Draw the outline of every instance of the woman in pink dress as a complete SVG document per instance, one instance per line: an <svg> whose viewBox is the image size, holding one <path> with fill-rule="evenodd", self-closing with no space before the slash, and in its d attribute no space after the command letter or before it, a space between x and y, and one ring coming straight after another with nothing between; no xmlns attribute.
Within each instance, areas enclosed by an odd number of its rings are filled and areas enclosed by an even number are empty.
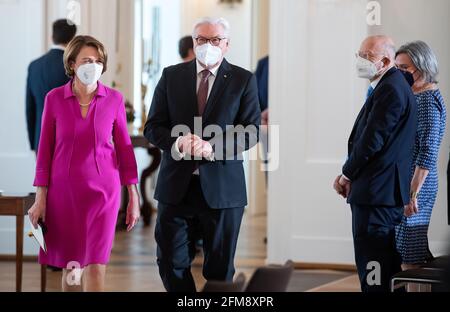
<svg viewBox="0 0 450 312"><path fill-rule="evenodd" d="M69 83L48 93L45 101L34 184L37 188L36 200L28 215L35 226L41 218L48 229L45 238L48 253L40 252L38 262L63 269L62 286L64 291L79 290L79 284L84 291L103 291L105 271L111 252L120 202L121 185L127 185L129 196L127 215L128 230L131 230L138 221L140 215L139 198L136 186L138 181L136 162L132 145L127 130L124 98L120 93L101 84L98 80L107 69L107 55L102 43L89 36L77 36L68 45L64 54L64 65L67 73L72 79Z"/></svg>

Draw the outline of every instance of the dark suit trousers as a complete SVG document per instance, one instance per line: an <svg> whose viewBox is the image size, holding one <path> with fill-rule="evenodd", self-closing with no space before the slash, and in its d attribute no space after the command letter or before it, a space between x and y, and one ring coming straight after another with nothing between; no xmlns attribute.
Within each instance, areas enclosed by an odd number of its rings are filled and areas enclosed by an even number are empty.
<svg viewBox="0 0 450 312"><path fill-rule="evenodd" d="M448 225L450 225L450 158L447 167L447 211Z"/></svg>
<svg viewBox="0 0 450 312"><path fill-rule="evenodd" d="M206 280L216 280L231 281L235 272L234 263L234 258L244 207L223 209L213 209L209 207L203 196L199 177L193 175L186 196L179 205L170 205L159 203L155 232L155 236L157 244L157 261L161 278L167 291L174 292L196 292L196 287L191 272L191 264L195 256L196 250L195 245L199 232L203 241L204 260L203 275Z"/></svg>
<svg viewBox="0 0 450 312"><path fill-rule="evenodd" d="M367 206L352 204L352 223L354 244L355 258L362 292L388 292L390 289L390 281L393 275L401 271L401 258L396 248L395 237L395 226L401 222L404 210L404 207L391 207Z"/></svg>

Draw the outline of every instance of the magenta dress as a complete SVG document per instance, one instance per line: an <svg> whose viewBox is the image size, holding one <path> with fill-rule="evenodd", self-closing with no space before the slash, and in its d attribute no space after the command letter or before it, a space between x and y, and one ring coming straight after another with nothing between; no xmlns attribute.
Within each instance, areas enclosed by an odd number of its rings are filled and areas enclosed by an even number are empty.
<svg viewBox="0 0 450 312"><path fill-rule="evenodd" d="M48 190L45 222L48 229L45 239L47 247L47 255L41 250L39 256L39 263L62 268L84 267L90 264L108 264L111 251L120 202L121 185L129 185L138 183L136 162L132 144L127 130L125 109L123 96L118 92L103 85L99 82L96 94L91 103L86 117L82 118L80 106L71 88L72 81L63 86L50 91L45 99L34 186L47 186Z"/></svg>

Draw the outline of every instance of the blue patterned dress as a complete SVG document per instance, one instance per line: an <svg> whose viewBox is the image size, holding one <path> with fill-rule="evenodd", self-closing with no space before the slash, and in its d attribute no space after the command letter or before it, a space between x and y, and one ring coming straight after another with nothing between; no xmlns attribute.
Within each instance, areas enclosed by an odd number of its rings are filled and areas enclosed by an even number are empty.
<svg viewBox="0 0 450 312"><path fill-rule="evenodd" d="M428 230L431 216L438 190L438 177L437 164L441 142L444 134L446 122L446 110L444 101L439 90L430 90L417 94L416 98L418 106L418 126L413 158L412 175L413 176L416 166L429 170L429 173L418 195L418 203L419 213L408 218L404 217L401 223L396 229L396 240L397 248L401 256L404 264L421 264L432 258L428 243Z"/></svg>

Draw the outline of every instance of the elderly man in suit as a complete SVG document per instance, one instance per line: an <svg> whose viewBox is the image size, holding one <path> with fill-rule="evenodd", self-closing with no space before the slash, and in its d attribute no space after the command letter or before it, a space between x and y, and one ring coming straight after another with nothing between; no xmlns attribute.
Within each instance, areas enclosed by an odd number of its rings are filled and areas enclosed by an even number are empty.
<svg viewBox="0 0 450 312"><path fill-rule="evenodd" d="M391 38L384 36L372 36L363 41L357 57L357 70L359 77L368 79L370 83L367 99L356 120L348 142L348 157L341 174L336 179L334 183L335 190L344 197L351 206L355 256L362 292L389 291L390 278L396 273L401 271L401 259L396 249L395 240L395 226L399 224L404 212L404 206L410 202L410 173L417 123L417 107L415 98L403 74L395 68L395 47Z"/></svg>
<svg viewBox="0 0 450 312"><path fill-rule="evenodd" d="M164 151L154 197L159 201L155 233L157 244L157 260L161 277L167 291L197 291L190 269L195 252L195 241L199 230L203 239L204 260L203 275L208 280L232 280L235 271L234 257L242 216L247 202L245 180L241 153L257 144L260 121L260 112L256 79L251 72L230 64L224 57L229 45L229 23L223 19L204 18L196 24L193 33L195 60L166 68L156 88L144 132L146 138Z"/></svg>
<svg viewBox="0 0 450 312"><path fill-rule="evenodd" d="M35 60L29 65L28 72L26 92L26 114L27 126L30 148L36 152L38 147L41 129L41 122L44 105L44 101L45 97L50 90L61 86L67 83L70 78L66 75L63 63L63 58L64 50L67 45L75 36L77 29L75 25L66 19L61 19L53 22L53 32L52 37L54 45L46 54Z"/></svg>

